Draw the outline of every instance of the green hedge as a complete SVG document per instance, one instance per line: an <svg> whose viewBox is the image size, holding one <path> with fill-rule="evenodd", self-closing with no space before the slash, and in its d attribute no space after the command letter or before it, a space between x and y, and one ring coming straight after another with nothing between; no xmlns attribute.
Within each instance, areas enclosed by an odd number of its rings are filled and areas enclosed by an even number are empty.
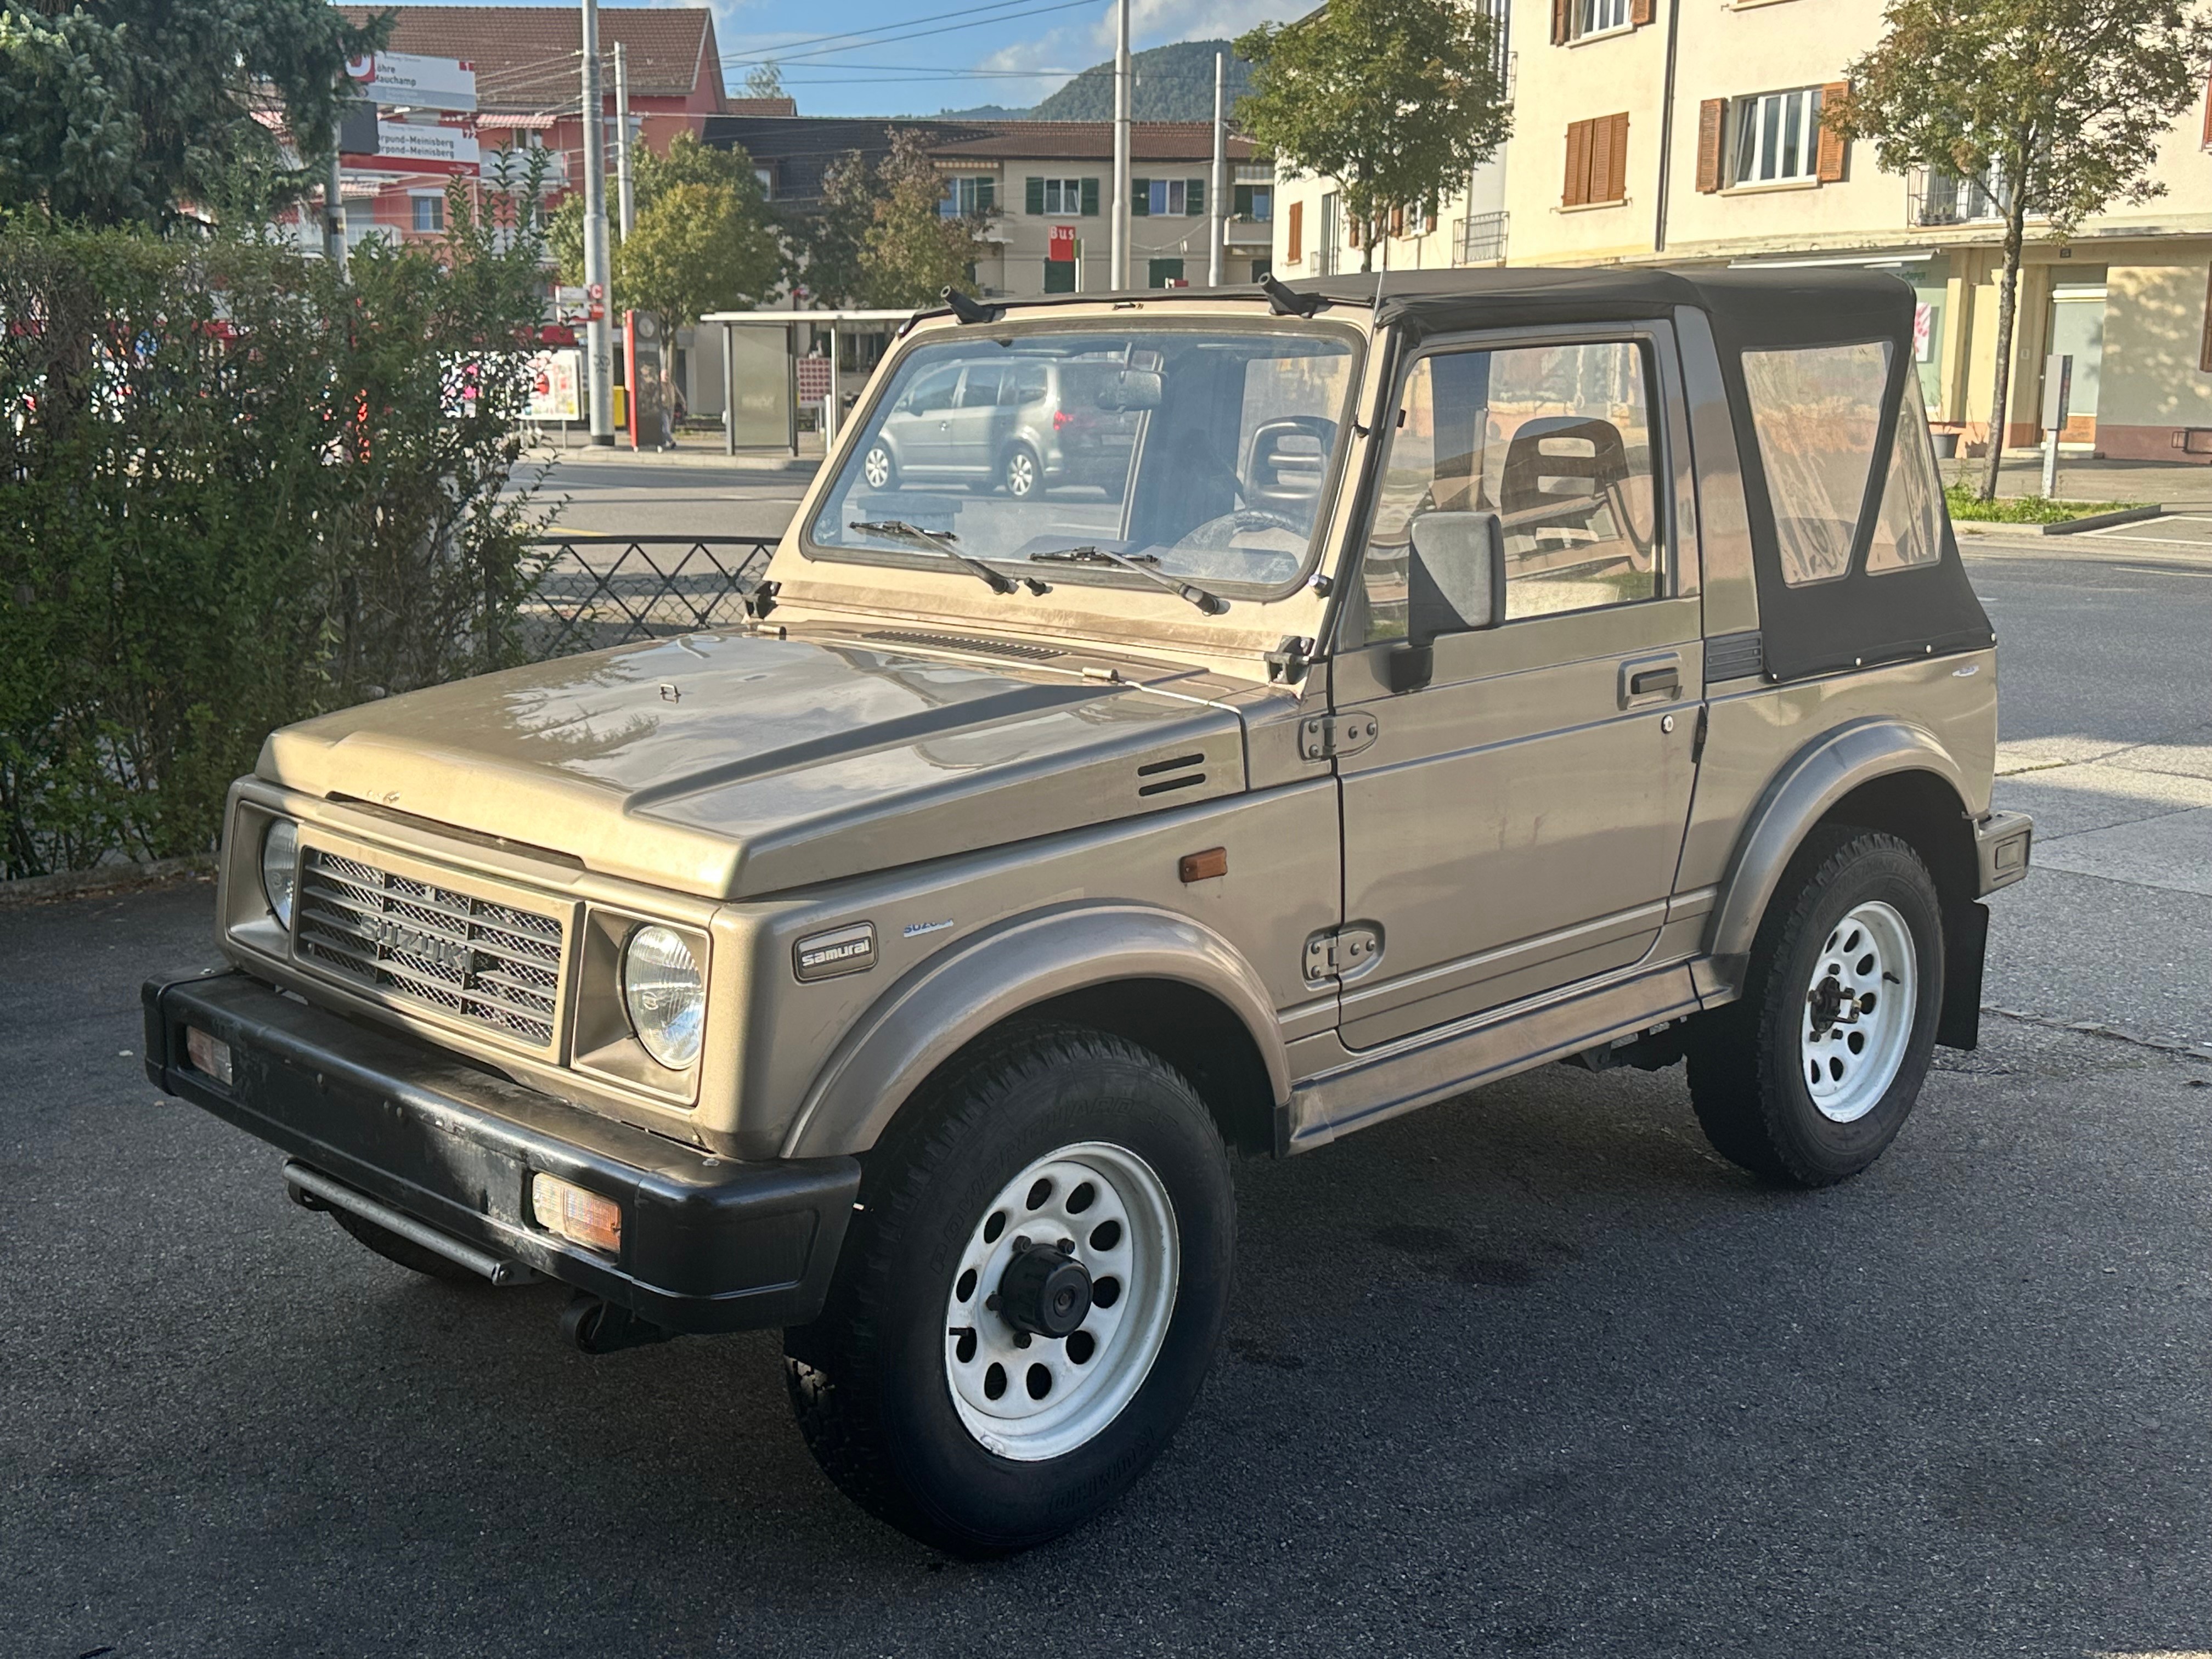
<svg viewBox="0 0 2212 1659"><path fill-rule="evenodd" d="M526 500L505 495L528 370L514 343L541 307L538 254L463 222L441 249L364 246L343 286L325 263L260 242L167 240L133 233L0 228L0 874L12 877L203 851L213 844L228 783L249 768L267 731L310 714L518 660L517 611L533 579Z"/></svg>

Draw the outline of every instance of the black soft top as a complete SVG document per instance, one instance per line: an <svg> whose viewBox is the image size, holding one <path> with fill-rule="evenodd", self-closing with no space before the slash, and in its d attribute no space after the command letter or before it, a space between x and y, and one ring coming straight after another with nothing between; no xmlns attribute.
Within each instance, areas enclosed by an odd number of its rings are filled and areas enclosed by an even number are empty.
<svg viewBox="0 0 2212 1659"><path fill-rule="evenodd" d="M1914 290L1885 273L1819 268L1674 270L1606 267L1352 274L1297 282L1289 287L1345 306L1375 307L1377 325L1399 326L1417 341L1430 336L1543 323L1600 323L1665 318L1686 307L1709 319L1732 412L1738 456L1697 458L1701 489L1731 458L1741 469L1751 527L1768 678L1783 680L1884 661L1987 647L1995 637L1965 573L1947 514L1942 515L1940 558L1931 564L1869 574L1867 553L1898 433L1925 444L1924 416L1904 398L1919 395L1913 350ZM1742 371L1744 352L1887 341L1890 369L1849 571L1844 578L1792 587L1783 581L1774 514Z"/></svg>

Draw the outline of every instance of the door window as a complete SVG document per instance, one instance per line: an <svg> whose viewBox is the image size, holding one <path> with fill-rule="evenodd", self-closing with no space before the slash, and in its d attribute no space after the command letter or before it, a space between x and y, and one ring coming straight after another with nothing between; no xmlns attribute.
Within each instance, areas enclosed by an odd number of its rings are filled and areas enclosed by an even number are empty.
<svg viewBox="0 0 2212 1659"><path fill-rule="evenodd" d="M1363 568L1370 642L1404 637L1411 525L1426 511L1486 511L1500 516L1506 556L1508 622L1648 600L1665 594L1665 549L1656 508L1657 462L1648 351L1639 343L1616 340L1439 354L1419 359L1408 376L1389 446Z"/></svg>
<svg viewBox="0 0 2212 1659"><path fill-rule="evenodd" d="M933 412L951 407L960 372L955 366L926 376L916 383L905 405L908 411L918 415Z"/></svg>
<svg viewBox="0 0 2212 1659"><path fill-rule="evenodd" d="M958 407L973 408L992 406L1000 402L1007 372L1002 366L978 366L969 368L959 397Z"/></svg>
<svg viewBox="0 0 2212 1659"><path fill-rule="evenodd" d="M1879 340L1850 345L1745 352L1742 358L1744 377L1775 525L1784 581L1792 587L1845 577L1872 465L1889 369L1890 343Z"/></svg>

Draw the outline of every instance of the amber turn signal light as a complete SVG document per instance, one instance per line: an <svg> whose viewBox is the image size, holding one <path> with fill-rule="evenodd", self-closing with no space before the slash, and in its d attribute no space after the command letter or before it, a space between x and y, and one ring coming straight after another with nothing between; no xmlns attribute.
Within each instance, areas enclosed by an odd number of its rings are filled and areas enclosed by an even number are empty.
<svg viewBox="0 0 2212 1659"><path fill-rule="evenodd" d="M1216 848L1185 855L1179 861L1180 880L1185 884L1224 876L1228 869L1228 856L1225 848Z"/></svg>
<svg viewBox="0 0 2212 1659"><path fill-rule="evenodd" d="M532 1212L538 1224L549 1231L586 1247L611 1254L618 1254L622 1224L621 1210L616 1202L560 1178L540 1173L532 1176L531 1190Z"/></svg>

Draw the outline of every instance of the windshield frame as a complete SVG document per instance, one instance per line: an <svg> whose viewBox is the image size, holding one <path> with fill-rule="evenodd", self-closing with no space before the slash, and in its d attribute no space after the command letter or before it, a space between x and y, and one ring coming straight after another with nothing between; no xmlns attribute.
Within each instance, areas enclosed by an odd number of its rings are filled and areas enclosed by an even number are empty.
<svg viewBox="0 0 2212 1659"><path fill-rule="evenodd" d="M834 471L825 463L817 492L811 490L796 527L798 551L809 562L879 567L942 574L973 582L955 561L919 549L832 546L814 539L814 524L860 461L861 437L872 427L913 352L963 337L991 340L1039 335L1180 332L1329 335L1349 346L1346 383L1334 446L1327 459L1311 532L1294 574L1280 581L1266 583L1209 577L1201 585L1238 601L1265 604L1297 593L1310 582L1326 555L1352 441L1363 434L1358 417L1368 364L1370 331L1357 321L1285 319L1258 313L1135 316L1110 313L1094 315L1007 318L994 324L951 325L919 331L892 355L872 379L868 394L839 428ZM1043 574L1055 586L1158 592L1153 585L1133 574L1109 566L1038 565L1030 560L969 554L977 562L1017 579Z"/></svg>

